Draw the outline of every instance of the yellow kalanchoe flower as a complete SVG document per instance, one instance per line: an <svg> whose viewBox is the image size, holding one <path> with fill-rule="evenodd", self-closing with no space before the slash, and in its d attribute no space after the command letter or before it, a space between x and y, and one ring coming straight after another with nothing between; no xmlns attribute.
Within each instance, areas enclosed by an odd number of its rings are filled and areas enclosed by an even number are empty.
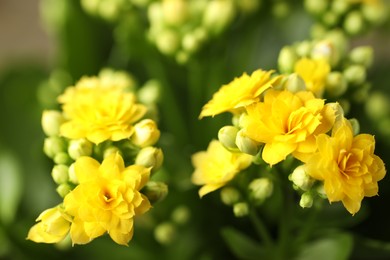
<svg viewBox="0 0 390 260"><path fill-rule="evenodd" d="M294 94L288 91L279 91L271 89L265 93L264 102L259 102L247 107L247 115L243 122L245 134L252 139L260 143L265 143L262 154L263 160L271 165L271 166L285 159L287 155L291 154L296 158L302 161L306 161L311 153L315 152L316 148L315 136L319 134L328 132L331 128L335 119L335 113L332 107L328 104L324 104L324 100L316 98L310 91L302 91Z"/></svg>
<svg viewBox="0 0 390 260"><path fill-rule="evenodd" d="M136 215L142 214L149 210L151 206L149 200L140 191L149 179L150 169L139 165L132 165L125 168L123 158L117 153L110 155L103 161L101 165L95 160L89 157L80 157L75 163L74 169L80 184L64 198L64 204L65 210L72 218L72 224L70 229L70 233L73 244L85 244L102 235L107 232L116 243L126 246L133 236L133 220Z"/></svg>
<svg viewBox="0 0 390 260"><path fill-rule="evenodd" d="M197 185L203 185L199 191L199 196L201 197L224 186L228 182L234 178L238 172L250 166L253 157L247 154L241 153L236 153L228 151L219 141L213 140L210 143L206 151L199 152L192 155L192 163L195 168L195 170L192 176L192 182Z"/></svg>
<svg viewBox="0 0 390 260"><path fill-rule="evenodd" d="M321 97L323 94L327 75L331 72L331 67L325 59L316 59L302 58L296 62L294 68L294 72L298 74L304 81L306 85L306 89L312 91L317 97Z"/></svg>
<svg viewBox="0 0 390 260"><path fill-rule="evenodd" d="M68 88L58 99L62 105L66 122L61 125L60 130L61 135L71 139L76 139L85 138L94 143L98 144L106 140L118 141L130 137L134 131L132 124L140 119L146 112L146 107L136 103L135 94L126 92L123 86L116 84L110 85L96 77L91 78L83 78L73 87Z"/></svg>
<svg viewBox="0 0 390 260"><path fill-rule="evenodd" d="M378 181L384 178L386 172L383 161L379 157L374 154L375 142L373 135L362 134L353 137L353 132L352 127L348 120L342 119L335 124L331 137L327 135L323 134L317 137L318 152L313 155L307 162L306 167L307 173L312 177L318 180L324 181L324 188L327 196L330 202L341 201L347 210L352 214L358 212L361 206L361 201L365 196L369 197L377 195L378 191Z"/></svg>
<svg viewBox="0 0 390 260"><path fill-rule="evenodd" d="M71 223L71 219L63 210L60 205L46 210L41 213L35 221L39 222L30 229L28 234L27 239L31 240L37 243L57 243L63 240L69 232Z"/></svg>
<svg viewBox="0 0 390 260"><path fill-rule="evenodd" d="M210 101L203 107L199 118L202 118L206 116L213 116L228 111L233 113L238 110L255 102L259 101L261 94L280 80L281 76L278 76L271 78L272 71L264 71L259 69L253 72L250 76L245 73L240 77L236 78L228 84L221 87L218 92L215 93Z"/></svg>

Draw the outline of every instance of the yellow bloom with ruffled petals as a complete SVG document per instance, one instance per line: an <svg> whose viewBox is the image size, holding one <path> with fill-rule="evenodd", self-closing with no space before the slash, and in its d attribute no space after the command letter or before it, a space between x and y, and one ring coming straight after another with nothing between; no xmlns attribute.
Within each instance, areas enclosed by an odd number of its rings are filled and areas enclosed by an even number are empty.
<svg viewBox="0 0 390 260"><path fill-rule="evenodd" d="M31 240L37 243L57 243L63 240L69 232L71 223L70 219L60 206L59 206L45 210L41 213L36 220L38 223L33 226L29 231L27 239Z"/></svg>
<svg viewBox="0 0 390 260"><path fill-rule="evenodd" d="M263 160L272 166L273 165L285 159L287 155L291 154L296 158L304 162L316 149L315 135L328 132L331 128L335 119L335 113L332 107L325 103L323 99L315 98L312 92L306 91L297 92L295 94L285 90L281 91L270 89L265 93L263 102L259 102L247 107L247 114L243 122L245 134L252 139L258 142L265 144L263 149L262 156Z"/></svg>
<svg viewBox="0 0 390 260"><path fill-rule="evenodd" d="M259 101L261 93L270 88L280 80L282 76L278 76L271 78L272 71L264 71L259 69L253 72L250 76L245 73L240 77L236 78L228 84L223 86L215 93L210 101L205 105L203 107L199 117L200 118L207 116L214 116L227 111L234 113L238 110L255 102Z"/></svg>
<svg viewBox="0 0 390 260"><path fill-rule="evenodd" d="M199 196L202 197L207 194L220 188L230 181L242 170L250 166L253 157L250 155L242 153L229 152L219 141L212 140L209 145L206 151L199 152L192 155L192 163L195 168L195 170L192 176L192 182L197 185L203 185L199 191Z"/></svg>
<svg viewBox="0 0 390 260"><path fill-rule="evenodd" d="M312 91L317 97L321 97L323 94L325 86L327 75L331 72L331 68L328 62L324 59L316 59L302 58L296 62L294 68L294 72L298 74L304 81L306 85L306 89Z"/></svg>
<svg viewBox="0 0 390 260"><path fill-rule="evenodd" d="M72 224L70 229L70 233L73 244L85 244L102 235L107 232L116 243L123 245L127 245L132 238L133 234L133 225L134 217L144 213L149 210L151 206L149 200L140 191L149 179L150 169L139 165L132 165L125 168L123 158L117 153L109 156L100 164L95 160L89 157L80 157L75 163L74 169L80 184L64 198L64 204L65 210L72 218Z"/></svg>
<svg viewBox="0 0 390 260"><path fill-rule="evenodd" d="M347 210L352 214L358 212L361 206L361 202L364 197L369 197L377 195L378 191L378 181L384 178L386 172L383 161L374 153L375 145L375 141L373 135L362 134L353 137L353 132L352 127L348 120L343 119L335 124L331 137L327 135L323 134L317 137L318 152L313 155L307 162L306 166L306 170L309 175L315 179L323 181L325 192L330 202L341 201Z"/></svg>
<svg viewBox="0 0 390 260"><path fill-rule="evenodd" d="M62 106L66 122L61 125L60 130L61 135L71 139L76 139L85 138L94 143L97 144L107 140L111 140L116 141L128 138L133 134L134 129L132 124L140 119L146 112L146 107L136 103L135 94L126 92L123 86L116 84L110 85L96 77L91 78L83 78L73 87L68 88L58 99Z"/></svg>

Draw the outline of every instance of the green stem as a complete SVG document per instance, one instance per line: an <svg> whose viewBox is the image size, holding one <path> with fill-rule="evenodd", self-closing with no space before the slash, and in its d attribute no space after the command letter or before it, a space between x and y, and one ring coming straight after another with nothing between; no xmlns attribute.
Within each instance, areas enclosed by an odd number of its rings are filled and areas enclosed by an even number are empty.
<svg viewBox="0 0 390 260"><path fill-rule="evenodd" d="M315 204L310 210L309 215L307 218L307 219L300 232L300 233L295 242L295 244L299 247L304 243L306 242L312 231L315 226L315 223L318 215L320 211L320 206L322 205L318 205L317 208Z"/></svg>
<svg viewBox="0 0 390 260"><path fill-rule="evenodd" d="M251 209L250 212L249 216L259 236L263 242L264 242L265 246L270 247L273 245L273 242L271 237L265 225L256 212L255 209Z"/></svg>

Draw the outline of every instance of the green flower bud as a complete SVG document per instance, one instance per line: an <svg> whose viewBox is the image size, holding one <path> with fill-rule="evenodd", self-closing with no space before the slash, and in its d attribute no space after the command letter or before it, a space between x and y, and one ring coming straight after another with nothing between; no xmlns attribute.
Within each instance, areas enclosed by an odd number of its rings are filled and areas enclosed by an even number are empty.
<svg viewBox="0 0 390 260"><path fill-rule="evenodd" d="M328 30L325 26L320 23L313 24L310 30L310 34L313 39L321 39L325 36L328 31Z"/></svg>
<svg viewBox="0 0 390 260"><path fill-rule="evenodd" d="M190 216L191 213L189 207L185 206L180 206L176 208L175 208L171 216L173 221L178 224L181 225L188 223Z"/></svg>
<svg viewBox="0 0 390 260"><path fill-rule="evenodd" d="M322 20L327 26L332 27L336 25L339 21L339 17L340 18L337 13L330 11L326 11L322 16Z"/></svg>
<svg viewBox="0 0 390 260"><path fill-rule="evenodd" d="M299 43L295 46L296 55L298 55L300 57L305 57L309 56L312 50L312 42L308 41L303 41Z"/></svg>
<svg viewBox="0 0 390 260"><path fill-rule="evenodd" d="M202 24L211 34L218 35L230 24L233 19L235 15L235 9L234 4L232 0L210 0L207 4L203 15Z"/></svg>
<svg viewBox="0 0 390 260"><path fill-rule="evenodd" d="M389 100L387 96L380 92L374 92L369 96L365 105L365 110L367 114L371 119L376 121L380 121L384 119L388 116L390 111Z"/></svg>
<svg viewBox="0 0 390 260"><path fill-rule="evenodd" d="M361 12L357 11L352 11L354 12L350 12L346 17L343 24L343 27L348 34L352 35L356 35L362 33L365 29L365 23Z"/></svg>
<svg viewBox="0 0 390 260"><path fill-rule="evenodd" d="M383 4L379 3L377 4L363 4L361 8L362 13L365 19L371 23L375 25L381 24L387 20L389 13L389 8L388 4Z"/></svg>
<svg viewBox="0 0 390 260"><path fill-rule="evenodd" d="M99 78L102 85L107 86L113 86L113 85L121 87L124 89L131 90L129 91L134 90L136 86L136 82L134 78L126 72L125 71L121 71L115 70L108 68L103 68L99 73Z"/></svg>
<svg viewBox="0 0 390 260"><path fill-rule="evenodd" d="M230 206L236 203L241 199L241 195L239 191L235 188L231 187L225 187L221 189L220 194L221 201L226 205Z"/></svg>
<svg viewBox="0 0 390 260"><path fill-rule="evenodd" d="M283 1L277 1L279 2L274 2L272 6L272 11L271 9L273 16L275 16L277 18L282 18L287 16L290 12L291 7L290 7L288 3Z"/></svg>
<svg viewBox="0 0 390 260"><path fill-rule="evenodd" d="M152 172L154 172L158 170L161 166L163 162L163 153L161 149L153 147L146 147L142 149L141 149L136 157L135 162L135 164L140 165L142 165L146 167L152 167Z"/></svg>
<svg viewBox="0 0 390 260"><path fill-rule="evenodd" d="M160 52L166 55L173 55L178 50L180 45L180 41L179 36L177 32L173 30L166 29L164 30L159 32L156 36L156 45Z"/></svg>
<svg viewBox="0 0 390 260"><path fill-rule="evenodd" d="M360 130L360 125L358 120L354 118L350 119L349 120L349 121L351 124L354 136L359 134Z"/></svg>
<svg viewBox="0 0 390 260"><path fill-rule="evenodd" d="M77 185L78 183L79 185L79 182L74 168L74 166L75 168L74 163L70 165L68 171L68 178L70 182Z"/></svg>
<svg viewBox="0 0 390 260"><path fill-rule="evenodd" d="M238 202L233 205L233 211L235 216L238 217L244 217L248 215L249 213L249 205L245 202Z"/></svg>
<svg viewBox="0 0 390 260"><path fill-rule="evenodd" d="M54 110L44 110L42 114L41 124L44 132L47 136L58 136L59 134L59 130L60 126L64 121L64 119L62 113L58 111Z"/></svg>
<svg viewBox="0 0 390 260"><path fill-rule="evenodd" d="M160 136L160 132L155 121L150 119L145 119L139 122L140 123L135 124L134 129L135 130L132 136L131 137L131 141L136 145L140 147L145 147L153 145L158 141Z"/></svg>
<svg viewBox="0 0 390 260"><path fill-rule="evenodd" d="M324 41L320 41L314 45L314 46L311 53L311 57L314 59L323 59L327 60L330 64L334 66L335 65L339 62L340 58L340 56L336 49L331 41L327 40L322 40Z"/></svg>
<svg viewBox="0 0 390 260"><path fill-rule="evenodd" d="M289 176L289 180L292 181L295 186L300 189L304 191L306 191L310 189L313 185L314 183L314 179L312 178L306 173L304 165L299 165Z"/></svg>
<svg viewBox="0 0 390 260"><path fill-rule="evenodd" d="M294 66L296 62L298 59L297 55L292 47L288 46L286 46L282 48L279 54L278 61L278 67L281 73L289 73L293 71L294 71Z"/></svg>
<svg viewBox="0 0 390 260"><path fill-rule="evenodd" d="M69 184L65 183L61 184L56 188L57 193L63 198L72 190Z"/></svg>
<svg viewBox="0 0 390 260"><path fill-rule="evenodd" d="M231 126L225 126L221 128L218 133L218 139L223 145L223 146L229 150L233 150L237 149L236 141L236 137L239 130L237 127Z"/></svg>
<svg viewBox="0 0 390 260"><path fill-rule="evenodd" d="M182 46L185 51L192 53L196 52L200 47L200 43L196 36L192 33L188 33L186 34L185 34L182 40Z"/></svg>
<svg viewBox="0 0 390 260"><path fill-rule="evenodd" d="M164 20L166 24L179 26L183 24L188 18L188 2L183 0L164 0L166 1L162 1L162 8Z"/></svg>
<svg viewBox="0 0 390 260"><path fill-rule="evenodd" d="M70 140L68 148L68 152L70 157L75 160L80 157L83 156L89 156L92 154L93 146L91 142L85 139L77 139L75 140Z"/></svg>
<svg viewBox="0 0 390 260"><path fill-rule="evenodd" d="M301 197L299 204L302 208L311 208L313 204L313 197L311 193L312 192L306 192L302 194Z"/></svg>
<svg viewBox="0 0 390 260"><path fill-rule="evenodd" d="M355 85L359 85L363 83L366 79L366 70L364 66L360 65L352 65L343 70L343 74L348 83L354 84Z"/></svg>
<svg viewBox="0 0 390 260"><path fill-rule="evenodd" d="M176 229L174 225L172 223L168 222L165 222L160 224L155 228L154 232L154 236L157 241L161 244L167 245L172 243L176 236Z"/></svg>
<svg viewBox="0 0 390 260"><path fill-rule="evenodd" d="M324 186L325 185L321 184L317 186L315 192L316 190L316 192L321 198L326 199L327 199L327 196L325 191Z"/></svg>
<svg viewBox="0 0 390 260"><path fill-rule="evenodd" d="M344 33L340 30L333 30L328 32L324 35L322 40L330 42L334 53L332 54L331 59L332 66L335 66L339 61L341 59L346 55L348 47L349 42Z"/></svg>
<svg viewBox="0 0 390 260"><path fill-rule="evenodd" d="M343 74L337 71L333 71L335 72L330 72L327 76L325 85L326 91L329 95L334 97L338 97L342 95L347 91L348 85L347 81L343 75Z"/></svg>
<svg viewBox="0 0 390 260"><path fill-rule="evenodd" d="M160 82L157 80L150 80L145 83L143 87L139 89L137 93L138 99L141 103L148 105L154 104L158 102L160 98L161 86Z"/></svg>
<svg viewBox="0 0 390 260"><path fill-rule="evenodd" d="M305 0L304 2L304 6L306 10L310 13L314 15L318 15L318 16L322 14L327 10L329 2L328 0Z"/></svg>
<svg viewBox="0 0 390 260"><path fill-rule="evenodd" d="M142 192L149 200L152 204L153 204L164 199L168 193L168 187L166 184L161 182L150 181L143 187Z"/></svg>
<svg viewBox="0 0 390 260"><path fill-rule="evenodd" d="M164 16L161 2L154 2L150 4L147 11L147 16L153 28L153 25L157 25L161 26L163 23Z"/></svg>
<svg viewBox="0 0 390 260"><path fill-rule="evenodd" d="M66 183L68 180L68 170L69 170L68 166L60 164L54 166L51 172L52 177L55 183L58 184Z"/></svg>
<svg viewBox="0 0 390 260"><path fill-rule="evenodd" d="M53 158L54 158L55 155L62 152L65 152L67 147L66 141L62 138L58 136L51 136L47 138L45 138L43 148L44 152L48 157Z"/></svg>
<svg viewBox="0 0 390 260"><path fill-rule="evenodd" d="M329 106L331 106L335 113L335 120L336 122L342 120L344 117L344 110L342 106L337 102L331 102L333 103L328 103Z"/></svg>
<svg viewBox="0 0 390 260"><path fill-rule="evenodd" d="M70 157L68 153L64 152L61 152L54 155L53 161L57 164L62 164L66 165L70 164L73 160Z"/></svg>
<svg viewBox="0 0 390 260"><path fill-rule="evenodd" d="M244 133L244 129L242 129L238 131L235 142L238 148L241 152L246 153L252 155L256 155L258 152L260 148L260 144L247 136Z"/></svg>
<svg viewBox="0 0 390 260"><path fill-rule="evenodd" d="M362 47L357 47L352 50L349 56L350 59L352 63L364 66L365 68L370 67L373 61L373 51L372 47L368 46L360 46Z"/></svg>
<svg viewBox="0 0 390 260"><path fill-rule="evenodd" d="M342 15L347 12L350 7L350 1L348 0L335 0L337 1L332 1L331 8L331 10L335 13L339 15Z"/></svg>
<svg viewBox="0 0 390 260"><path fill-rule="evenodd" d="M285 89L293 93L296 93L300 91L306 90L306 86L304 81L303 80L298 74L294 73L289 75L283 85Z"/></svg>
<svg viewBox="0 0 390 260"><path fill-rule="evenodd" d="M239 0L241 1L236 1L236 5L237 5L241 12L246 14L253 13L261 7L262 1L260 0Z"/></svg>
<svg viewBox="0 0 390 260"><path fill-rule="evenodd" d="M111 155L112 154L118 153L122 155L122 153L118 147L114 146L109 146L105 148L103 153L103 157L104 159Z"/></svg>
<svg viewBox="0 0 390 260"><path fill-rule="evenodd" d="M271 196L273 192L273 182L268 178L258 178L251 181L251 182L248 187L248 188L250 192L250 197L254 200L256 204L260 204L264 202L267 198Z"/></svg>

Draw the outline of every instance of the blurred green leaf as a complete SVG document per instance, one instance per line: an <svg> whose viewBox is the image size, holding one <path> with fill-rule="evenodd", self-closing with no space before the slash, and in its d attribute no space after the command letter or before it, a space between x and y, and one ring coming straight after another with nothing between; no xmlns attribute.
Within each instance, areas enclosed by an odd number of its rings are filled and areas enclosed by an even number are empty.
<svg viewBox="0 0 390 260"><path fill-rule="evenodd" d="M22 190L22 182L21 173L18 162L14 156L8 152L0 149L0 219L2 223L7 224L11 223L16 213L21 196Z"/></svg>
<svg viewBox="0 0 390 260"><path fill-rule="evenodd" d="M355 244L354 251L352 257L354 259L390 259L390 242L388 241L382 241L371 239L360 237L355 237Z"/></svg>
<svg viewBox="0 0 390 260"><path fill-rule="evenodd" d="M348 259L352 251L353 243L353 237L347 233L343 233L339 232L330 234L307 244L300 253L296 259L299 260L310 260L314 259L319 260L343 260Z"/></svg>
<svg viewBox="0 0 390 260"><path fill-rule="evenodd" d="M260 259L270 259L271 253L272 248L266 248L243 233L231 227L226 227L222 229L221 233L224 240L235 256L240 259L246 259L250 260L251 259L255 260Z"/></svg>

